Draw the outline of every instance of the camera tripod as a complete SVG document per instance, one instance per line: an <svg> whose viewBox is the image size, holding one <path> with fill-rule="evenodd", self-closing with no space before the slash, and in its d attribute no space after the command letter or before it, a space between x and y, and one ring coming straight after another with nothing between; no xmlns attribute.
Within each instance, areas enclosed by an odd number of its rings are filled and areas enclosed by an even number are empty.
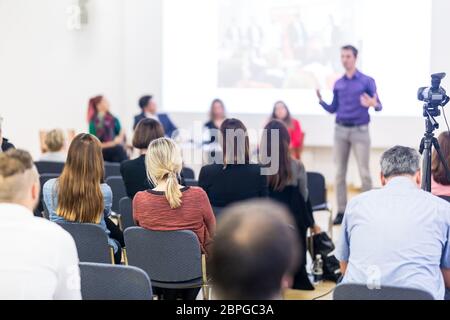
<svg viewBox="0 0 450 320"><path fill-rule="evenodd" d="M422 189L428 192L431 192L432 164L432 152L433 146L436 151L442 164L443 164L446 172L447 179L450 181L450 170L445 158L443 155L438 141L434 134L434 131L439 128L439 125L433 116L425 108L425 115L426 119L425 121L426 131L424 136L421 142L419 151L423 156L423 164L422 168L423 172L422 183Z"/></svg>

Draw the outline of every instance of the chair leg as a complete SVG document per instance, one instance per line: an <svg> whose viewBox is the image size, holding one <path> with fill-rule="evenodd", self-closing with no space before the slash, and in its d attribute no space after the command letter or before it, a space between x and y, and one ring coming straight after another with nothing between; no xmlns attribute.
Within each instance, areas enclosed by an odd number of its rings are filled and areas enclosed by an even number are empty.
<svg viewBox="0 0 450 320"><path fill-rule="evenodd" d="M206 263L206 255L203 254L202 257L202 283L203 281L202 287L203 299L206 300L210 300L209 293L210 290L209 290L207 274Z"/></svg>
<svg viewBox="0 0 450 320"><path fill-rule="evenodd" d="M111 261L113 265L115 264L114 253L114 251L112 247L110 247L110 249Z"/></svg>
<svg viewBox="0 0 450 320"><path fill-rule="evenodd" d="M128 260L127 255L126 248L123 248L122 251L124 262L127 267L128 265Z"/></svg>

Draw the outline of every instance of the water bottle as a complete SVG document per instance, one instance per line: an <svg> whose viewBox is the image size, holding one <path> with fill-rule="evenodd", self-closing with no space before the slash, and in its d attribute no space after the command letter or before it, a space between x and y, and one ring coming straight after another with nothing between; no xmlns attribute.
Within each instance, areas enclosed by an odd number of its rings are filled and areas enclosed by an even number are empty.
<svg viewBox="0 0 450 320"><path fill-rule="evenodd" d="M317 255L314 261L312 269L312 273L314 280L315 283L320 283L323 279L323 262L321 254Z"/></svg>

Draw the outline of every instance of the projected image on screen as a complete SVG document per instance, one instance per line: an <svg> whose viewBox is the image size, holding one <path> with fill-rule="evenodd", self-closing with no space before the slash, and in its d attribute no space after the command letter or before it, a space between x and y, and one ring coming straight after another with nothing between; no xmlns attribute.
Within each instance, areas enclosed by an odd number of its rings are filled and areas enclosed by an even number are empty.
<svg viewBox="0 0 450 320"><path fill-rule="evenodd" d="M330 87L341 72L341 66L337 52L344 42L361 43L354 32L357 28L354 13L358 0L293 0L289 1L271 0L254 0L244 1L220 0L219 31L220 38L218 83L220 88L273 88L308 89L320 87Z"/></svg>

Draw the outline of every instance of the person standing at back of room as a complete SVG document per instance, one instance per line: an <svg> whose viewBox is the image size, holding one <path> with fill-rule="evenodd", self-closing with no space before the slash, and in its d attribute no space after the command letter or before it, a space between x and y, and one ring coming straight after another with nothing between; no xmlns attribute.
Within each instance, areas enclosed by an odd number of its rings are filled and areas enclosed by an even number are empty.
<svg viewBox="0 0 450 320"><path fill-rule="evenodd" d="M337 81L334 87L334 98L330 105L325 102L322 98L321 92L317 89L317 94L321 106L328 112L332 114L336 114L336 122L334 142L334 155L336 167L336 190L338 206L338 213L334 223L339 226L342 222L347 203L347 185L346 180L350 151L352 148L355 155L362 182L362 191L367 191L372 189L372 181L369 166L371 141L369 129L370 117L369 110L372 108L379 113L383 108L378 96L376 84L374 79L364 74L357 69L358 50L354 46L348 45L341 48L341 60L345 71L345 75Z"/></svg>

